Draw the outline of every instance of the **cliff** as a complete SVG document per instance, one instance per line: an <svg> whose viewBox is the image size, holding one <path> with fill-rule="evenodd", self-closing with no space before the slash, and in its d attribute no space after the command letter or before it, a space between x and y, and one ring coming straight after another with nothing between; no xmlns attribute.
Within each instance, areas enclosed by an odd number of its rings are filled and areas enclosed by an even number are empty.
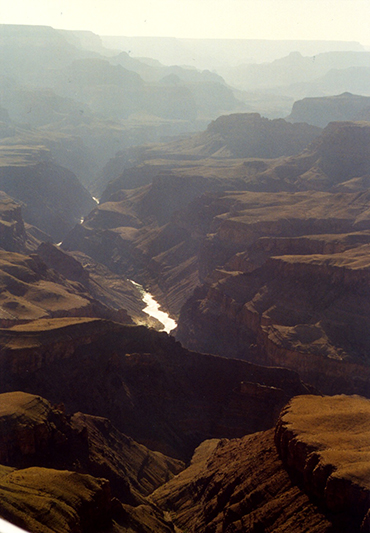
<svg viewBox="0 0 370 533"><path fill-rule="evenodd" d="M106 188L102 196L103 201L107 201L113 193L121 189L132 189L148 184L157 176L167 170L198 168L198 177L201 172L201 168L211 163L215 165L221 160L229 161L231 166L236 158L276 158L298 154L320 134L320 128L304 124L292 124L282 119L269 120L257 113L234 113L220 116L210 123L205 131L188 136L184 138L166 143L146 145L132 148L118 154L106 165L99 180L99 187L102 188L105 182Z"/></svg>
<svg viewBox="0 0 370 533"><path fill-rule="evenodd" d="M50 459L60 465L69 460L65 450L71 449L75 472L38 466L16 470L9 466L0 466L1 515L30 530L51 531L156 531L163 533L179 530L206 532L211 530L262 531L269 533L287 531L315 533L364 533L368 530L370 501L369 470L369 401L357 396L296 396L281 411L275 428L238 438L205 440L195 451L191 461L185 470L181 463L149 451L112 427L108 420L80 413L70 416L40 397L18 392L1 395L1 449L10 444L9 435L16 435L24 456L35 461L35 445L44 447L40 460ZM53 441L47 440L52 434L62 453L50 455L50 445ZM86 468L94 471L94 475L105 473L110 482L82 473ZM80 441L80 448L73 447L73 431ZM45 516L45 502L53 503Z"/></svg>
<svg viewBox="0 0 370 533"><path fill-rule="evenodd" d="M368 527L369 491L368 475L369 461L368 447L369 419L369 401L356 397L318 397L302 396L293 399L283 411L276 428L275 439L273 431L259 433L239 439L206 441L196 451L189 467L169 483L159 488L150 496L150 500L170 513L174 526L192 531L255 531L276 532L280 531L309 532L366 532Z"/></svg>
<svg viewBox="0 0 370 533"><path fill-rule="evenodd" d="M21 205L5 194L4 192L0 191L0 248L12 252L24 252L28 247L35 247L36 245L32 238L27 234L22 215L21 209Z"/></svg>
<svg viewBox="0 0 370 533"><path fill-rule="evenodd" d="M245 359L265 364L282 366L295 369L303 379L327 393L357 393L368 396L370 375L368 356L369 338L367 334L370 314L367 303L369 277L368 244L356 246L345 251L326 255L322 254L278 256L265 259L267 254L235 260L236 266L244 268L244 272L222 271L212 277L184 306L181 313L176 336L188 347ZM294 240L288 239L287 245L292 253ZM302 246L301 239L295 239L297 245ZM270 254L277 251L272 244ZM265 238L264 246L268 245L269 239ZM284 247L284 238L278 242ZM368 238L368 234L358 236Z"/></svg>
<svg viewBox="0 0 370 533"><path fill-rule="evenodd" d="M318 498L331 513L343 516L344 527L366 531L369 525L370 492L368 454L370 407L369 402L359 397L334 396L320 399L316 397L295 398L283 411L276 428L275 439L278 451L286 468L296 477L310 496Z"/></svg>
<svg viewBox="0 0 370 533"><path fill-rule="evenodd" d="M55 164L50 160L50 156L45 148L34 146L20 145L22 146L3 146L0 151L0 189L15 200L24 204L22 211L25 222L35 226L47 233L59 243L64 236L86 213L92 209L95 204L87 190L81 185L75 175L68 170Z"/></svg>
<svg viewBox="0 0 370 533"><path fill-rule="evenodd" d="M271 427L275 422L281 408L292 396L309 390L301 382L297 374L283 369L265 368L242 361L232 361L219 357L189 352L168 335L141 327L126 326L95 319L77 319L66 318L41 320L1 331L1 391L22 390L45 397L55 404L64 403L69 412L80 411L109 418L118 429L148 447L175 457L188 458L196 446L206 438L236 436Z"/></svg>
<svg viewBox="0 0 370 533"><path fill-rule="evenodd" d="M347 92L342 94L334 96L316 97L307 98L294 102L291 114L287 117L287 121L298 123L304 122L310 124L320 127L326 127L330 122L339 121L361 120L362 113L370 108L370 98L366 96L355 95Z"/></svg>
<svg viewBox="0 0 370 533"><path fill-rule="evenodd" d="M32 467L53 468L78 472L108 479L112 496L120 498L125 504L142 505L146 496L184 468L183 463L165 456L158 452L153 452L117 430L108 419L80 413L66 414L63 404L53 406L46 400L38 396L17 391L1 394L0 426L1 430L0 445L0 465L21 469Z"/></svg>
<svg viewBox="0 0 370 533"><path fill-rule="evenodd" d="M152 183L133 190L123 190L125 180L118 180L107 188L100 205L66 237L62 246L67 250L80 250L119 274L125 273L149 287L163 305L176 316L195 288L216 268L223 268L236 253L243 253L259 237L295 237L307 235L348 233L368 229L366 205L369 165L369 127L367 123L342 122L331 124L299 154L271 160L214 158L184 161L180 152L175 163L161 159L154 146L147 148L139 165L129 171L141 176L141 170L150 167L147 174ZM209 129L231 134L245 123L243 116L233 115L214 122ZM245 120L264 124L263 119L253 116ZM177 147L177 143L162 146L165 151Z"/></svg>

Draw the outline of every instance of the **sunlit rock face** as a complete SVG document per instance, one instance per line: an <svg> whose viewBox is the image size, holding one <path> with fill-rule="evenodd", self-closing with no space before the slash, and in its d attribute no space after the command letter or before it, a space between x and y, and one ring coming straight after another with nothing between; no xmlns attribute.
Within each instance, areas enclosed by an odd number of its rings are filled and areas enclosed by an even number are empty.
<svg viewBox="0 0 370 533"><path fill-rule="evenodd" d="M149 499L164 509L169 509L176 527L194 529L201 532L212 530L229 530L241 532L246 530L312 532L366 532L368 527L369 491L369 430L370 402L360 397L336 396L332 397L300 396L292 400L282 412L275 431L262 432L239 439L206 441L196 451L189 467L172 481L156 490Z"/></svg>

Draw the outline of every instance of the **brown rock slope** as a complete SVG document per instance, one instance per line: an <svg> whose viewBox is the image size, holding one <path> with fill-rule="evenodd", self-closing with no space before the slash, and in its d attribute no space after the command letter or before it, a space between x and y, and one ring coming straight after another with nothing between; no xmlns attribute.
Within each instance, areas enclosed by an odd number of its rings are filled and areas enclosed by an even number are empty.
<svg viewBox="0 0 370 533"><path fill-rule="evenodd" d="M301 154L272 160L252 159L227 159L217 158L170 165L164 171L163 160L147 160L141 164L158 166L158 171L150 185L134 190L122 190L126 183L118 181L107 188L100 205L88 215L83 225L76 226L62 244L66 250L80 250L118 273L129 273L152 288L161 302L175 315L205 275L204 268L222 266L236 252L243 251L258 236L293 236L320 233L341 233L368 228L366 210L366 197L370 167L370 125L365 122L342 122L330 124ZM338 193L364 193L364 197L338 196ZM218 256L211 265L204 264L212 254ZM246 224L246 208L249 212L248 230ZM356 204L356 209L352 214L351 205ZM225 191L240 191L226 195Z"/></svg>
<svg viewBox="0 0 370 533"><path fill-rule="evenodd" d="M48 267L37 254L26 255L4 251L0 251L0 315L1 325L5 327L39 318L65 316L97 316L114 319L121 322L131 322L126 311L111 309L93 298L85 287L77 281L73 281L73 273L71 273L72 280L68 279ZM85 279L82 266L78 264L81 269L76 269L82 276L81 280Z"/></svg>
<svg viewBox="0 0 370 533"><path fill-rule="evenodd" d="M93 530L102 531L111 525L111 500L108 481L73 472L40 468L29 468L17 471L10 471L0 466L0 491L1 497L0 510L3 518L29 531L36 531L42 533L58 532L63 533L81 533Z"/></svg>
<svg viewBox="0 0 370 533"><path fill-rule="evenodd" d="M283 410L277 425L275 439L277 447L284 464L303 484L304 490L324 503L325 508L334 514L342 514L347 526L354 529L362 523L361 531L367 531L370 524L370 464L370 402L360 397L346 397L342 395L322 398L314 397L296 398Z"/></svg>
<svg viewBox="0 0 370 533"><path fill-rule="evenodd" d="M0 393L0 464L18 468L24 468L34 466L73 471L109 479L112 495L121 499L124 503L137 505L145 502L143 498L183 469L183 463L165 456L158 452L154 452L137 443L131 438L121 433L105 418L78 413L66 415L63 405L53 407L48 401L38 396L21 392Z"/></svg>
<svg viewBox="0 0 370 533"><path fill-rule="evenodd" d="M37 249L37 255L41 257L47 266L58 272L66 279L80 283L91 298L96 300L111 309L110 316L116 321L129 323L130 319L137 324L156 327L158 322L143 311L144 305L141 291L124 276L116 274L102 264L95 261L90 257L81 252L68 253L49 242L42 242ZM106 317L110 317L108 309Z"/></svg>
<svg viewBox="0 0 370 533"><path fill-rule="evenodd" d="M28 234L26 230L21 211L21 205L5 194L4 192L0 191L0 249L2 249L14 252L24 252L27 250L35 249L37 245L37 241Z"/></svg>
<svg viewBox="0 0 370 533"><path fill-rule="evenodd" d="M273 430L232 440L207 441L197 449L189 468L151 495L150 500L167 512L178 529L197 533L214 531L237 532L247 531L280 532L341 532L351 533L368 531L368 510L370 505L369 488L369 438L370 402L358 397L323 397L301 396L292 400L282 413L277 426L275 440Z"/></svg>
<svg viewBox="0 0 370 533"><path fill-rule="evenodd" d="M293 395L305 393L307 389L295 373L284 369L266 368L240 361L189 352L168 335L141 327L125 326L97 319L46 319L1 331L0 366L1 391L22 390L48 398L55 404L64 402L69 412L81 411L98 416L108 417L117 428L152 449L156 449L174 457L188 458L196 446L206 438L238 436L270 427L275 423L280 410Z"/></svg>
<svg viewBox="0 0 370 533"><path fill-rule="evenodd" d="M132 189L149 183L167 169L189 169L212 164L217 167L217 162L221 159L256 158L274 158L296 154L302 150L320 134L321 129L304 123L291 124L282 119L270 120L255 113L239 113L222 116L211 122L205 131L173 142L136 147L125 153L118 154L106 166L99 181L100 188L104 182L107 188L103 195L103 201L107 200L112 194L121 189Z"/></svg>
<svg viewBox="0 0 370 533"><path fill-rule="evenodd" d="M265 364L281 365L296 369L304 379L328 393L343 392L369 395L368 322L370 314L367 303L368 282L369 230L368 193L334 193L313 192L269 194L268 193L227 193L216 198L211 197L200 199L192 219L195 226L205 210L213 215L208 225L208 233L198 252L198 272L204 283L187 302L181 310L176 337L189 348L235 357L240 357Z"/></svg>

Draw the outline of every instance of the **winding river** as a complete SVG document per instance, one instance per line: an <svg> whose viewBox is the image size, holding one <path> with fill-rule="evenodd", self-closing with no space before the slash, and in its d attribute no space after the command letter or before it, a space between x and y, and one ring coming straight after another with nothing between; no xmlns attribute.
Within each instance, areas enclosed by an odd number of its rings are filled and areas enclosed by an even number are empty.
<svg viewBox="0 0 370 533"><path fill-rule="evenodd" d="M160 310L160 307L158 303L149 292L145 291L145 289L139 284L131 280L132 284L139 289L142 295L142 299L146 306L143 310L144 312L160 321L164 327L159 330L167 332L165 333L170 333L170 331L177 327L177 323L165 312Z"/></svg>

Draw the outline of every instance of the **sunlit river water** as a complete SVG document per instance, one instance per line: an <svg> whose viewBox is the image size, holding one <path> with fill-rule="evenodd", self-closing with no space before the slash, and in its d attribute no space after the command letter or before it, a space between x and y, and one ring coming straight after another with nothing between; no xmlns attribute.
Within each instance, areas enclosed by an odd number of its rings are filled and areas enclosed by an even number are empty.
<svg viewBox="0 0 370 533"><path fill-rule="evenodd" d="M149 292L146 292L144 288L139 284L131 280L132 283L139 289L142 294L142 299L146 306L143 310L144 312L160 321L164 327L160 330L168 333L172 330L177 327L177 323L165 312L160 310L158 303Z"/></svg>

